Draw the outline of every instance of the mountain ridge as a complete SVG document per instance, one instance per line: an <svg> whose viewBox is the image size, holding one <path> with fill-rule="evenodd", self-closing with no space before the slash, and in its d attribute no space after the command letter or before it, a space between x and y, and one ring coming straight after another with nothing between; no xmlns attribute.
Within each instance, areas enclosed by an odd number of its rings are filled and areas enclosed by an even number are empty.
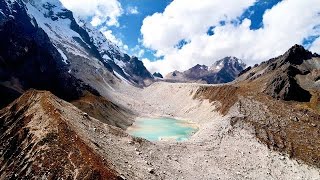
<svg viewBox="0 0 320 180"><path fill-rule="evenodd" d="M183 72L175 71L171 73L170 73L165 77L168 81L185 82L203 82L209 84L225 83L233 81L238 75L246 66L239 58L229 56L217 61L210 67L203 65L198 64L187 70Z"/></svg>
<svg viewBox="0 0 320 180"><path fill-rule="evenodd" d="M227 57L216 62L210 67L198 64L184 72L175 71L171 74L177 79L168 79L154 78L160 74L151 75L137 57L131 57L120 51L119 47L109 41L98 31L80 19L75 19L71 11L64 9L59 1L41 0L6 0L0 2L0 7L5 6L0 12L0 51L0 177L6 179L60 179L174 179L178 178L191 179L208 179L212 178L227 179L266 179L271 178L316 179L320 178L320 120L320 56L305 50L301 45L295 45L282 55L245 69L245 63L234 57ZM159 141L150 142L142 138L129 135L126 129L133 124L136 118L143 117L166 117L193 123L198 131L184 142L164 141L160 136ZM180 82L232 82L231 83L212 85ZM152 85L144 87L148 82ZM150 130L155 131L157 126Z"/></svg>
<svg viewBox="0 0 320 180"><path fill-rule="evenodd" d="M152 81L153 77L140 60L135 57L130 57L122 52L115 44L105 38L103 34L88 24L84 23L80 20L77 22L72 12L64 8L58 0L51 1L17 0L12 1L6 0L0 2L2 12L0 16L0 34L2 41L0 44L0 85L2 90L13 95L7 95L8 103L29 88L49 90L63 99L70 101L79 98L86 90L96 95L102 95L106 96L106 89L113 90L125 83L135 86L141 87L145 86L145 81Z"/></svg>
<svg viewBox="0 0 320 180"><path fill-rule="evenodd" d="M247 82L257 81L263 77L269 78L265 82L265 84L260 87L263 87L262 91L267 94L275 98L289 101L290 100L305 102L309 102L311 98L310 90L319 88L319 86L316 80L320 74L316 69L320 69L319 62L319 55L313 54L309 51L304 49L304 47L300 45L294 45L287 51L282 55L264 62L259 65L252 68L242 73L238 80Z"/></svg>
<svg viewBox="0 0 320 180"><path fill-rule="evenodd" d="M16 178L20 177L29 178L60 178L97 179L117 179L117 172L110 168L110 164L97 153L87 141L79 132L76 125L85 119L89 119L90 117L85 116L81 111L74 109L70 105L54 96L50 92L30 90L8 106L0 111L1 122L0 132L1 130L1 156L3 160L1 162L1 178ZM72 114L79 119L76 122L65 114L68 113Z"/></svg>

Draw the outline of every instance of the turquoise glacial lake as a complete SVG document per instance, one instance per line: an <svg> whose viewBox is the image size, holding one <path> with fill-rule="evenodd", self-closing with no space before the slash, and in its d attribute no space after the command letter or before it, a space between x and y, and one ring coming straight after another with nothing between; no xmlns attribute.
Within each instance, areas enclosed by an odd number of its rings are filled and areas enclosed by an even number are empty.
<svg viewBox="0 0 320 180"><path fill-rule="evenodd" d="M186 140L195 133L198 129L195 125L195 124L184 121L171 118L138 118L134 123L134 124L127 129L127 132L132 136L144 138L150 141L172 140L179 141L184 141Z"/></svg>

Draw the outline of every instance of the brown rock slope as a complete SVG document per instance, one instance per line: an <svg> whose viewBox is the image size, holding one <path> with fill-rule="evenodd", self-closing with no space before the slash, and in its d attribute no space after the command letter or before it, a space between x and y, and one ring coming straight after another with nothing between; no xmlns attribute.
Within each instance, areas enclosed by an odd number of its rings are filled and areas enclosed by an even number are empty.
<svg viewBox="0 0 320 180"><path fill-rule="evenodd" d="M238 78L238 81L231 85L218 86L212 87L205 86L198 89L194 97L218 102L220 112L226 116L231 108L236 107L241 115L232 118L231 125L236 126L250 127L261 142L265 144L270 148L285 153L290 157L304 162L308 164L320 167L320 115L319 80L318 76L320 57L305 50L301 46L296 45L280 57L272 59L253 68Z"/></svg>
<svg viewBox="0 0 320 180"><path fill-rule="evenodd" d="M256 85L256 88L273 97L277 99L280 99L288 101L292 100L302 102L309 102L311 98L311 94L313 90L319 90L320 86L319 82L320 56L312 53L304 49L304 47L299 45L295 45L282 55L278 57L262 63L258 66L253 68L247 72L243 73L239 79L243 81L243 83L251 83L252 85Z"/></svg>
<svg viewBox="0 0 320 180"><path fill-rule="evenodd" d="M117 175L116 172L109 168L108 161L104 159L92 148L92 144L85 138L79 132L77 125L86 121L91 121L90 117L70 104L63 101L48 92L42 91L32 91L27 92L7 107L0 111L0 135L1 133L0 144L0 179L15 179L19 178L32 179L106 179L116 179Z"/></svg>
<svg viewBox="0 0 320 180"><path fill-rule="evenodd" d="M118 127L125 130L128 126L132 125L135 116L134 113L127 109L123 107L121 107L113 103L105 98L101 96L96 96L88 92L87 91L84 95L77 100L72 101L71 103L92 117L93 117L99 120L104 123L114 126Z"/></svg>

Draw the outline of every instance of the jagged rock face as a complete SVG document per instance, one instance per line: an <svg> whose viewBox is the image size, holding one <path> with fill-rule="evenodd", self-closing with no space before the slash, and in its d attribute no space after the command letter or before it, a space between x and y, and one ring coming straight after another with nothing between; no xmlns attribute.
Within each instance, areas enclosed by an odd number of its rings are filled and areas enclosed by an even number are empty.
<svg viewBox="0 0 320 180"><path fill-rule="evenodd" d="M131 61L129 56L121 52L118 47L104 37L104 35L85 22L75 19L72 12L64 8L58 0L44 0L40 1L28 0L27 1L17 0L12 1L6 0L1 2L1 9L0 24L2 31L2 36L7 38L0 42L3 44L2 54L4 51L19 52L20 58L29 63L22 66L16 71L27 71L22 76L30 78L38 77L39 81L37 85L42 86L43 82L51 82L56 87L55 83L63 79L66 84L75 84L63 78L67 75L83 81L101 92L118 81L125 79L133 85L144 85L145 78L152 79L151 74L147 72L141 61ZM24 68L28 66L37 66L41 66L41 71L50 71L50 74L56 74L62 79L54 80L50 79L48 75L44 76L31 68ZM4 46L9 42L14 46L22 46L15 49ZM52 90L43 85L45 89L31 84L28 87ZM37 58L37 62L33 64L27 60L26 56L33 60ZM77 96L77 91L72 88L71 92L75 92L75 96L71 94L64 97L70 97ZM99 81L94 82L94 79L103 79L104 85ZM51 63L49 69L46 66L47 61ZM39 53L36 57L30 53ZM64 74L59 73L54 71L64 72ZM4 74L0 71L0 77ZM135 71L140 69L140 73ZM13 32L9 32L12 28ZM136 67L140 68L132 69Z"/></svg>
<svg viewBox="0 0 320 180"><path fill-rule="evenodd" d="M78 22L73 16L72 12L64 8L58 0L47 0L39 1L29 0L25 1L19 0L5 0L0 2L1 13L0 18L0 85L6 88L12 89L21 93L27 89L32 88L49 90L60 97L66 100L73 100L79 98L82 94L83 90L87 90L94 94L100 94L95 89L104 94L105 89L111 87L116 83L121 83L123 78L133 85L144 85L144 80L153 78L151 74L147 71L142 62L135 58L131 58L127 55L121 52L119 48L108 40L98 31L89 25L79 20ZM12 95L1 102L8 102L17 95Z"/></svg>
<svg viewBox="0 0 320 180"><path fill-rule="evenodd" d="M305 59L306 60L310 59L314 56L313 55L310 51L305 50L303 46L299 45L296 44L286 52L283 56L282 60L280 64L284 64L288 62L289 63L295 65L301 65Z"/></svg>
<svg viewBox="0 0 320 180"><path fill-rule="evenodd" d="M210 67L204 65L200 65L198 64L190 69L183 72L175 71L167 75L166 78L170 80L174 80L182 82L202 82L210 84L225 83L233 81L238 75L245 67L246 65L240 60L234 57L226 57L216 62Z"/></svg>
<svg viewBox="0 0 320 180"><path fill-rule="evenodd" d="M305 50L303 46L295 45L285 53L277 58L270 59L269 61L261 63L258 67L251 68L245 72L243 72L239 79L246 79L250 81L258 81L262 80L266 83L262 87L262 91L267 94L275 98L289 101L291 100L303 102L309 102L311 98L311 94L309 91L312 89L318 89L316 81L313 76L317 73L315 71L320 68L320 59L318 55Z"/></svg>
<svg viewBox="0 0 320 180"><path fill-rule="evenodd" d="M134 84L140 85L144 85L144 80L149 79L153 79L151 74L145 67L142 62L135 57L131 57L120 50L118 46L114 45L113 43L106 39L102 33L94 29L91 25L80 20L81 27L85 29L88 33L91 39L91 43L95 45L98 51L102 58L101 61L107 67L111 67L111 71L117 73L115 74L121 76Z"/></svg>
<svg viewBox="0 0 320 180"><path fill-rule="evenodd" d="M0 111L0 143L0 154L1 158L0 162L1 168L0 173L2 179L97 179L116 179L116 172L110 169L107 161L101 157L88 145L88 141L83 139L79 133L78 135L79 130L67 115L66 112L73 114L75 118L85 118L90 120L90 117L82 117L79 111L60 100L48 92L29 91L9 106Z"/></svg>
<svg viewBox="0 0 320 180"><path fill-rule="evenodd" d="M152 79L152 75L151 74L145 67L142 62L143 61L138 60L138 58L134 57L133 56L124 68L128 74L130 74L133 78L134 76L134 81L139 84L140 83L138 82L143 83L144 78L145 79Z"/></svg>
<svg viewBox="0 0 320 180"><path fill-rule="evenodd" d="M16 97L16 93L13 91L25 90L32 88L49 90L61 98L68 100L77 99L82 95L83 91L87 90L97 95L100 94L99 93L70 74L68 72L68 68L64 62L63 64L63 58L59 52L54 46L45 32L35 24L32 23L33 21L28 15L21 1L17 1L12 4L11 9L6 12L10 13L4 18L2 20L0 28L0 82L3 86L13 90L7 91L7 98L1 101L6 101L12 97Z"/></svg>
<svg viewBox="0 0 320 180"><path fill-rule="evenodd" d="M156 72L152 74L154 75L152 76L159 78L163 78L162 74L158 72Z"/></svg>
<svg viewBox="0 0 320 180"><path fill-rule="evenodd" d="M219 70L218 75L219 73L219 77L223 77L224 80L229 82L234 80L238 75L238 74L242 72L246 66L243 62L235 57L227 57L223 59L216 62L210 69L213 70Z"/></svg>
<svg viewBox="0 0 320 180"><path fill-rule="evenodd" d="M311 95L308 91L301 88L299 84L297 82L293 77L286 74L284 74L276 77L270 81L266 88L264 92L269 95L273 97L278 99L289 100L293 100L302 102L306 102L310 101L311 97Z"/></svg>

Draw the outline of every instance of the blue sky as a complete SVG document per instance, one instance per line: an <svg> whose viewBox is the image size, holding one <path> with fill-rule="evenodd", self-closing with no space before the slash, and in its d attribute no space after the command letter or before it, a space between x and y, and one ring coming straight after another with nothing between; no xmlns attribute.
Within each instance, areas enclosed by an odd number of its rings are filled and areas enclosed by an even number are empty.
<svg viewBox="0 0 320 180"><path fill-rule="evenodd" d="M128 46L133 47L138 44L138 38L140 38L140 29L142 25L143 19L147 16L151 15L157 12L162 12L165 8L170 2L170 0L148 0L144 1L140 0L120 0L121 6L122 4L123 9L127 9L131 7L137 7L138 13L139 14L127 14L125 13L121 16L119 18L120 27L116 27L114 26L109 28L114 32L115 32L116 37L118 37L122 39Z"/></svg>
<svg viewBox="0 0 320 180"><path fill-rule="evenodd" d="M129 47L128 53L133 55L136 45L139 45L139 48L146 50L142 58L147 58L153 61L159 59L154 56L155 51L147 48L143 47L139 41L141 38L141 34L140 30L143 21L145 17L153 15L155 13L159 13L163 12L166 7L173 1L171 0L120 0L122 7L125 10L131 7L137 7L138 14L128 14L124 13L118 20L120 25L119 27L114 26L110 26L109 29L112 30L113 34L125 44ZM282 0L260 0L253 5L244 12L239 18L240 22L245 18L249 18L252 22L250 29L257 29L262 27L262 17L265 11L272 8L272 7ZM183 40L179 42L178 46L183 46L183 44L188 44ZM210 31L214 30L212 26L209 30ZM134 49L133 51L130 49Z"/></svg>
<svg viewBox="0 0 320 180"><path fill-rule="evenodd" d="M249 65L259 63L282 54L295 44L301 44L313 52L320 53L320 0L288 0L284 1L278 0L203 0L199 1L189 0L60 0L68 8L78 15L86 18L105 34L107 38L115 43L130 55L138 56L150 71L165 74L174 70L185 70L197 64L211 65L216 61L227 56L234 56L239 58Z"/></svg>
<svg viewBox="0 0 320 180"><path fill-rule="evenodd" d="M139 42L141 38L140 28L141 28L144 18L158 12L160 13L164 11L165 7L173 0L119 0L125 12L129 7L137 7L138 14L129 14L125 13L119 17L118 22L119 20L120 27L111 26L109 29L112 30L113 34L125 44L129 47L128 53L132 55L138 50L134 48L138 45L140 49L144 49L145 52L142 58L155 59L154 55L154 51L143 47Z"/></svg>

